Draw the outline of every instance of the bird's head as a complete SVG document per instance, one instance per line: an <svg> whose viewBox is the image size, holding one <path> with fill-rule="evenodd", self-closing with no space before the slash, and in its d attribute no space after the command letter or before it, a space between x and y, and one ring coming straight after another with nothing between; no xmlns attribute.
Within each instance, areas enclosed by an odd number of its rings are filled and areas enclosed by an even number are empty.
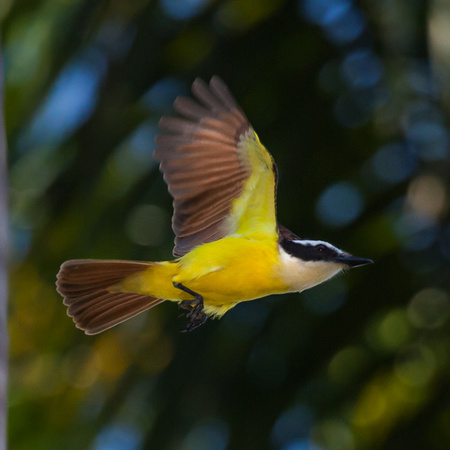
<svg viewBox="0 0 450 450"><path fill-rule="evenodd" d="M327 242L319 240L289 239L283 238L280 242L280 246L284 252L285 260L285 266L290 268L288 271L291 284L298 290L302 290L307 289L324 281L332 277L343 270L360 266L372 263L370 259L353 256Z"/></svg>

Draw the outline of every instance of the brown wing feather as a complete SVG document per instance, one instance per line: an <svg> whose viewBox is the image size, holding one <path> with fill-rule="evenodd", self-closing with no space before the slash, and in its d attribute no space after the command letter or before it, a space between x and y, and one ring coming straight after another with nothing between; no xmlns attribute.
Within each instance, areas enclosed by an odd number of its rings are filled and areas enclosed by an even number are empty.
<svg viewBox="0 0 450 450"><path fill-rule="evenodd" d="M294 233L282 225L280 224L278 224L278 233L280 237L280 239L297 240L302 239L299 237Z"/></svg>
<svg viewBox="0 0 450 450"><path fill-rule="evenodd" d="M126 261L71 260L64 263L57 276L57 290L64 298L64 303L68 308L67 313L74 321L77 327L83 330L89 335L99 333L163 302L163 300L135 293L117 292L109 289L126 277L144 270L148 268L149 263Z"/></svg>
<svg viewBox="0 0 450 450"><path fill-rule="evenodd" d="M178 97L174 103L174 108L183 118L163 117L160 122L161 134L156 137L157 150L154 155L161 163L160 167L173 199L174 212L172 226L176 236L173 254L181 257L197 245L223 238L227 233L224 222L230 211L232 201L241 195L243 185L249 175L249 168L238 158L237 147L240 136L250 128L249 122L224 83L215 75L207 86L201 79L196 79L191 89L196 99Z"/></svg>

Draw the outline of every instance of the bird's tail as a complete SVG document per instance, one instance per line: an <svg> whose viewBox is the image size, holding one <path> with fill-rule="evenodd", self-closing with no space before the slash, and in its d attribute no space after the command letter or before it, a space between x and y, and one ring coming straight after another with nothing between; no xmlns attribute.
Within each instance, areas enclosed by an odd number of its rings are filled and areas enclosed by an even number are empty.
<svg viewBox="0 0 450 450"><path fill-rule="evenodd" d="M123 292L114 289L114 286L120 283L126 278L148 269L153 263L130 261L104 260L71 260L63 263L57 276L57 290L64 298L64 303L68 308L67 314L72 318L78 328L83 330L90 335L99 333L116 325L163 302L164 300L137 293Z"/></svg>

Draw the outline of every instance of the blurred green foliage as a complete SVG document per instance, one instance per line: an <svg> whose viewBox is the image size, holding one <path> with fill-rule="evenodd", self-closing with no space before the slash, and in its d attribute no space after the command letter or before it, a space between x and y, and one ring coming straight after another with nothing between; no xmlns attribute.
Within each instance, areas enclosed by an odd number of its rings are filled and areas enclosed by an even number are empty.
<svg viewBox="0 0 450 450"><path fill-rule="evenodd" d="M449 214L450 162L448 114L450 52L448 48L449 8L445 1L353 0L127 0L7 0L0 3L6 84L6 105L11 187L10 406L10 446L16 450L81 449L283 450L428 449L444 450L450 448L450 233ZM191 334L180 334L184 321L173 304L165 304L97 337L87 337L73 326L53 285L61 262L73 258L170 259L173 236L170 230L171 201L152 155L159 117L170 112L175 95L186 94L196 75L208 80L213 73L224 78L278 164L280 175L278 206L279 220L302 237L325 239L357 255L373 258L377 264L344 275L308 292L241 304L219 321L211 321Z"/></svg>

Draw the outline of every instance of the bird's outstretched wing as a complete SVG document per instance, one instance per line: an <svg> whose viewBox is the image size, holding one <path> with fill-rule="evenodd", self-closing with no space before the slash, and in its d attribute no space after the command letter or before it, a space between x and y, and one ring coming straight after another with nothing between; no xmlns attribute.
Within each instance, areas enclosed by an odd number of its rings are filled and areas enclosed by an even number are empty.
<svg viewBox="0 0 450 450"><path fill-rule="evenodd" d="M174 256L182 256L198 245L217 240L232 234L260 234L277 236L275 205L276 179L276 167L271 156L262 144L241 109L224 83L214 75L208 85L200 79L196 79L191 87L194 98L178 97L174 103L174 108L181 117L163 117L159 124L161 132L156 138L157 148L153 156L161 162L160 167L173 199L174 212L172 222L175 238Z"/></svg>

